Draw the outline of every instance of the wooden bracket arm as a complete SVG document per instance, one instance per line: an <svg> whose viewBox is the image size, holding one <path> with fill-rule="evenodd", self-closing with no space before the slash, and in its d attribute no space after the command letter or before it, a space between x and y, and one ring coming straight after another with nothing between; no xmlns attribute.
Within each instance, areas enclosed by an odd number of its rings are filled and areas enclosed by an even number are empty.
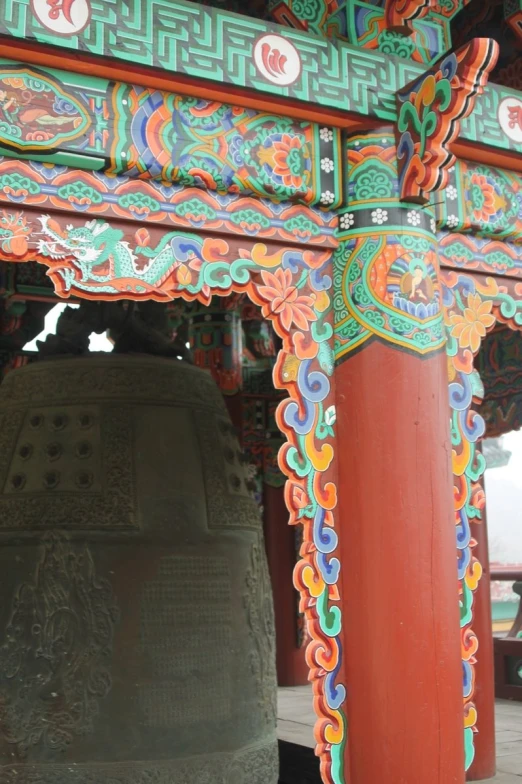
<svg viewBox="0 0 522 784"><path fill-rule="evenodd" d="M412 21L426 16L433 4L433 0L386 0L385 11L385 20L386 28L395 32L405 35L411 35L413 31L411 25Z"/></svg>
<svg viewBox="0 0 522 784"><path fill-rule="evenodd" d="M477 38L454 52L443 57L419 78L396 93L397 107L397 145L401 200L423 204L428 203L430 194L446 187L449 169L454 165L456 158L449 148L459 135L462 121L473 111L477 97L483 93L490 74L498 59L499 47L493 39Z"/></svg>

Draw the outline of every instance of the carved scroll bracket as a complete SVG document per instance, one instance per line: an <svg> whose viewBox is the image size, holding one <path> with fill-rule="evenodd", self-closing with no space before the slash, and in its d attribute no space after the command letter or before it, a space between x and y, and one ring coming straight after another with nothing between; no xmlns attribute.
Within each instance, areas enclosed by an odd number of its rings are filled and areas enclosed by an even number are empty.
<svg viewBox="0 0 522 784"><path fill-rule="evenodd" d="M459 134L462 120L470 115L474 108L477 97L483 93L489 76L497 61L500 47L494 40L477 38L456 51L442 58L422 76L396 93L398 115L397 128L397 147L399 164L400 198L404 201L424 204L428 202L430 194L447 186L448 171L457 160L449 148Z"/></svg>
<svg viewBox="0 0 522 784"><path fill-rule="evenodd" d="M385 11L386 28L403 35L410 35L414 32L411 26L411 22L426 16L434 4L432 0L386 0Z"/></svg>
<svg viewBox="0 0 522 784"><path fill-rule="evenodd" d="M310 32L317 35L330 37L332 31L330 27L331 17L343 5L343 0L305 0L270 0L269 5L270 15L278 24Z"/></svg>
<svg viewBox="0 0 522 784"><path fill-rule="evenodd" d="M504 15L506 23L508 24L519 39L519 43L522 44L522 0L504 0Z"/></svg>
<svg viewBox="0 0 522 784"><path fill-rule="evenodd" d="M413 33L412 22L428 16L431 12L435 12L438 16L442 16L449 20L453 18L458 12L470 2L470 0L448 0L443 4L438 0L385 0L385 19L387 29L403 35L410 35ZM513 2L513 0L506 0L506 2Z"/></svg>

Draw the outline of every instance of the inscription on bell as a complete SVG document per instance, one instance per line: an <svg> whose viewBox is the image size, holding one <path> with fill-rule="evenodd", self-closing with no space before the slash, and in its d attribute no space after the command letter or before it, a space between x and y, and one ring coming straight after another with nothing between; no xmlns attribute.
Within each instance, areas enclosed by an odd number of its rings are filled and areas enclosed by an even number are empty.
<svg viewBox="0 0 522 784"><path fill-rule="evenodd" d="M0 784L274 784L278 781L275 724L276 679L273 608L259 510L249 491L246 467L219 390L205 372L179 361L142 356L108 355L41 361L9 373L0 385L0 569L4 602L0 602Z"/></svg>
<svg viewBox="0 0 522 784"><path fill-rule="evenodd" d="M155 579L145 585L141 601L141 639L142 655L150 659L156 680L155 685L140 685L140 702L149 727L172 727L200 721L202 715L211 714L216 720L229 718L232 707L231 672L229 651L232 644L231 593L231 576L228 560L219 557L185 556L173 556L163 559Z"/></svg>

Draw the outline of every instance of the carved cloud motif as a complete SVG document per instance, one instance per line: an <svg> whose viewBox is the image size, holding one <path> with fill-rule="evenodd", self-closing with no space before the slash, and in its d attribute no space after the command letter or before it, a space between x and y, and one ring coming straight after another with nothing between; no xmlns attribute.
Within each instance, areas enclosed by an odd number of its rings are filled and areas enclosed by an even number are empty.
<svg viewBox="0 0 522 784"><path fill-rule="evenodd" d="M112 682L109 668L115 622L118 618L118 611L109 582L97 576L92 556L86 545L73 543L61 536L53 533L46 536L41 547L41 554L32 579L20 585L13 596L10 615L0 647L0 730L8 742L16 746L18 753L23 759L31 747L42 746L48 750L64 751L76 737L93 731L94 720L99 711L99 702L109 693Z"/></svg>

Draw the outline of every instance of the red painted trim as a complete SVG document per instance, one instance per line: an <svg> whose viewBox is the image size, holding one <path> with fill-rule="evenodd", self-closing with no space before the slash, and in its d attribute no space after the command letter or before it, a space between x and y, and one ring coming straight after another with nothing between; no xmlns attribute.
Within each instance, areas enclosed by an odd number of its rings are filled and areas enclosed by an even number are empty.
<svg viewBox="0 0 522 784"><path fill-rule="evenodd" d="M411 35L413 31L411 27L411 22L417 19L421 19L427 15L432 5L432 0L386 0L385 9L385 15L386 27L391 30L403 35Z"/></svg>
<svg viewBox="0 0 522 784"><path fill-rule="evenodd" d="M479 145L477 143L460 139L450 145L450 149L458 158L470 161L481 163L522 173L522 155L512 151L507 151Z"/></svg>
<svg viewBox="0 0 522 784"><path fill-rule="evenodd" d="M382 120L324 107L318 107L281 96L272 96L229 85L215 85L184 76L128 63L123 66L119 60L98 57L80 52L70 52L39 44L19 41L13 43L12 39L0 36L0 56L20 61L22 52L24 62L42 67L50 67L112 80L128 82L130 78L138 85L229 103L237 100L243 107L285 115L292 118L327 124L356 131L362 129L369 130L382 127ZM452 143L451 149L457 157L522 172L522 156L512 152L495 151L491 148L462 140Z"/></svg>
<svg viewBox="0 0 522 784"><path fill-rule="evenodd" d="M306 662L305 649L297 648L297 592L293 585L292 576L296 563L295 528L288 525L288 512L285 502L284 489L264 485L264 524L265 542L274 598L277 656L276 655L278 684L281 688L308 684L309 670Z"/></svg>
<svg viewBox="0 0 522 784"><path fill-rule="evenodd" d="M47 297L45 296L29 294L14 294L8 297L0 297L0 299L8 298L10 302L19 301L24 302L28 301L35 302L43 302L53 304L58 304L64 302L63 298L58 297L53 293ZM79 303L77 299L72 297L66 302L69 304L74 304ZM6 263L4 258L1 263Z"/></svg>
<svg viewBox="0 0 522 784"><path fill-rule="evenodd" d="M499 568L495 568L490 570L490 577L492 581L504 581L511 582L522 581L522 569Z"/></svg>
<svg viewBox="0 0 522 784"><path fill-rule="evenodd" d="M472 628L478 639L479 644L474 663L475 683L473 702L477 711L476 731L474 738L475 756L467 775L467 781L480 781L495 777L496 769L494 660L492 626L491 591L486 508L482 508L482 520L471 520L472 536L478 541L473 553L484 569L474 595Z"/></svg>

